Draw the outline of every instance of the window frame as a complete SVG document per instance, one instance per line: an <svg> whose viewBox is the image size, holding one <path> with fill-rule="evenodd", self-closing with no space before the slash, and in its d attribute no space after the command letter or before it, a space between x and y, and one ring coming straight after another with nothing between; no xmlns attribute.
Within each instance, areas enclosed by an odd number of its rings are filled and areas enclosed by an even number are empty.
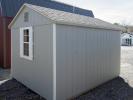
<svg viewBox="0 0 133 100"><path fill-rule="evenodd" d="M23 27L21 28L20 29L20 57L28 60L33 60L33 31L32 27ZM29 30L29 56L24 55L24 30Z"/></svg>

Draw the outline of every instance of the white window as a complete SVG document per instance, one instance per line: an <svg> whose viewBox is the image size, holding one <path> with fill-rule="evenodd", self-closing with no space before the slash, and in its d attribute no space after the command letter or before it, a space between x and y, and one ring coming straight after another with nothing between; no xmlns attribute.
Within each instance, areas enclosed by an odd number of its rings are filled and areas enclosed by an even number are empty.
<svg viewBox="0 0 133 100"><path fill-rule="evenodd" d="M32 27L26 27L24 28L20 28L20 57L30 60L33 60L33 34Z"/></svg>

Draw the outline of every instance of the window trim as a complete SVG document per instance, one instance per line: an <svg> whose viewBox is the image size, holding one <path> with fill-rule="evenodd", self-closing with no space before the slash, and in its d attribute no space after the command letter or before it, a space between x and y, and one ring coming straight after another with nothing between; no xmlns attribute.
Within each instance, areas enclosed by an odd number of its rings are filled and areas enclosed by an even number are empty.
<svg viewBox="0 0 133 100"><path fill-rule="evenodd" d="M32 27L23 27L21 28L20 29L20 57L28 60L33 60L33 31ZM24 30L28 30L27 29L29 30L29 56L24 55L24 44L23 46L24 42Z"/></svg>

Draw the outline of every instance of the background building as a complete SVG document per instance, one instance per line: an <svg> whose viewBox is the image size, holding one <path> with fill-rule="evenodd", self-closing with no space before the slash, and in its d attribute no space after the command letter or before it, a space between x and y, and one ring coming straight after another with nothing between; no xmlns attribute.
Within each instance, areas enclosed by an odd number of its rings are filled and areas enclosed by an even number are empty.
<svg viewBox="0 0 133 100"><path fill-rule="evenodd" d="M131 33L122 33L121 36L121 45L124 46L133 46L133 34Z"/></svg>

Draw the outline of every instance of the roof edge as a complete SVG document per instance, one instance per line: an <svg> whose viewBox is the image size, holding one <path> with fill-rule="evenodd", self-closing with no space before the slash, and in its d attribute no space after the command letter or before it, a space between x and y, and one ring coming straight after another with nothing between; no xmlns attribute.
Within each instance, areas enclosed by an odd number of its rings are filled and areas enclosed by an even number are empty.
<svg viewBox="0 0 133 100"><path fill-rule="evenodd" d="M89 27L90 28L101 29L112 30L117 31L121 31L124 29L122 27L116 26L116 29L115 27L113 28L102 27L90 25L86 25L82 24L77 25L76 23L71 23L63 22L59 22L50 18L47 16L47 20L48 19L54 23L57 24L69 25L76 26ZM33 10L43 16L46 17L46 16L38 11L38 10L31 7L29 6L31 5L26 3L24 4L23 5L18 12L12 21L8 26L8 27L10 30L12 26L19 15L24 8L27 7ZM82 16L81 14L80 16ZM101 19L101 21L102 21L102 20ZM110 24L111 24L111 23L110 22Z"/></svg>
<svg viewBox="0 0 133 100"><path fill-rule="evenodd" d="M78 25L74 23L69 24L71 23L61 22L56 22L58 21L54 22L57 24L64 25L68 25L80 27L92 28L96 29L100 29L109 30L118 31L122 31L124 29L122 27L116 28L107 28L95 26L88 25L88 26L81 24ZM117 25L117 27L118 27L118 26Z"/></svg>

